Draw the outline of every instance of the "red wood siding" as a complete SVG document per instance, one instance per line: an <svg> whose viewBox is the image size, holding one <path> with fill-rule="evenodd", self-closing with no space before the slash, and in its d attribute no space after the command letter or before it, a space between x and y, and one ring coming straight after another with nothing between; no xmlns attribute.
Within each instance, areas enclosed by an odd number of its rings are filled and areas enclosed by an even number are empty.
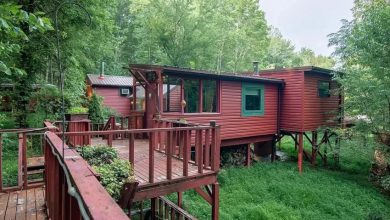
<svg viewBox="0 0 390 220"><path fill-rule="evenodd" d="M318 81L326 81L331 82L330 85L331 90L337 89L338 85L335 81L332 81L331 76L309 73L305 73L305 83L304 114L304 131L311 131L315 130L319 127L323 126L328 125L328 126L334 124L337 114L340 100L339 96L331 92L331 97L318 97Z"/></svg>
<svg viewBox="0 0 390 220"><path fill-rule="evenodd" d="M281 130L292 131L303 131L303 124L304 112L302 102L303 104L304 82L304 73L301 71L288 71L290 72L276 73L262 73L258 76L269 78L282 79L285 81L285 86L282 92L281 97L282 101L281 112L281 120L280 124Z"/></svg>
<svg viewBox="0 0 390 220"><path fill-rule="evenodd" d="M166 113L162 114L164 118L173 118L171 119L184 118L189 122L207 124L212 120L216 120L217 124L221 126L221 140L234 139L240 138L275 134L277 131L277 85L269 84L264 84L265 91L264 95L265 101L264 103L265 111L263 116L259 116L241 117L241 82L222 81L220 90L221 94L221 106L220 113L185 114Z"/></svg>
<svg viewBox="0 0 390 220"><path fill-rule="evenodd" d="M104 106L111 108L118 112L120 114L124 116L126 116L130 114L130 100L128 97L124 96L120 96L120 88L118 87L94 87L93 89L96 94L103 97L103 102Z"/></svg>

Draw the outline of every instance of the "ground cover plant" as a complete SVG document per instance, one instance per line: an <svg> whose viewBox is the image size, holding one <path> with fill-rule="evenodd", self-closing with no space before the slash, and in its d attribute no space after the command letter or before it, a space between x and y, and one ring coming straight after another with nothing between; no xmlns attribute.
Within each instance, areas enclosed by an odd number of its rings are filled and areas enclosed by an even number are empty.
<svg viewBox="0 0 390 220"><path fill-rule="evenodd" d="M262 162L254 164L251 168L235 167L221 170L218 178L220 185L220 219L390 219L390 199L380 192L380 190L371 184L368 179L369 170L371 165L371 156L374 149L372 145L359 146L353 141L344 140L340 154L340 164L339 169L332 169L331 158L329 167L325 167L319 162L318 167L312 167L305 161L303 174L298 174L294 148L290 139L286 139L280 147L290 155L290 159L285 162L266 163ZM210 219L211 209L209 205L193 191L184 193L184 208L200 219ZM176 198L172 194L169 198Z"/></svg>
<svg viewBox="0 0 390 220"><path fill-rule="evenodd" d="M122 187L125 183L135 181L133 171L129 162L125 160L119 159L118 154L116 150L110 147L106 146L98 146L94 147L88 146L78 148L78 151L83 158L91 165L100 176L100 181L110 195L117 201L119 200Z"/></svg>

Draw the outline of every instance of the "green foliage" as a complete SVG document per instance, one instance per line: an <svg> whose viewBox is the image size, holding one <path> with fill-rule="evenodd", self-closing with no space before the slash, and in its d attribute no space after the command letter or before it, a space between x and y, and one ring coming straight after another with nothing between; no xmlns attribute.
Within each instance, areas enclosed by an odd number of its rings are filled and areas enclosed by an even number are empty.
<svg viewBox="0 0 390 220"><path fill-rule="evenodd" d="M389 192L390 192L390 175L386 175L388 176L383 177L381 181L381 187L385 190Z"/></svg>
<svg viewBox="0 0 390 220"><path fill-rule="evenodd" d="M15 128L15 119L12 117L11 113L7 112L0 112L0 129L11 129Z"/></svg>
<svg viewBox="0 0 390 220"><path fill-rule="evenodd" d="M94 168L100 175L100 181L110 195L117 201L119 200L120 196L120 192L124 184L128 182L134 181L132 169L130 163L127 161L118 159L114 159L111 163L106 164L102 164L98 166L94 166Z"/></svg>
<svg viewBox="0 0 390 220"><path fill-rule="evenodd" d="M116 150L115 149L108 146L97 146L95 147L85 146L77 149L80 154L84 159L88 161L88 163L92 166L98 166L104 164L108 164L112 163L115 159L118 159L118 155Z"/></svg>
<svg viewBox="0 0 390 220"><path fill-rule="evenodd" d="M61 114L62 110L62 98L60 92L56 86L50 85L45 85L36 92L32 94L31 99L32 107L31 105L32 110L36 112L36 114L32 115L33 119L29 119L34 121L42 119L50 119L54 120L58 119ZM65 108L68 108L69 104L69 100L65 99ZM42 125L43 120L39 121Z"/></svg>
<svg viewBox="0 0 390 220"><path fill-rule="evenodd" d="M331 171L319 168L312 168L307 164L302 175L297 173L296 161L290 162L260 163L256 164L250 168L229 168L221 172L218 178L220 185L220 219L365 219L374 212L382 216L390 216L390 203L388 199L374 188L367 180L366 176L336 171ZM184 193L184 208L199 219L210 219L210 206L194 191Z"/></svg>
<svg viewBox="0 0 390 220"><path fill-rule="evenodd" d="M100 181L110 195L117 201L120 197L120 192L123 184L129 182L134 181L133 171L129 162L124 160L118 159L118 155L116 150L110 147L106 146L99 146L93 147L85 146L77 149L81 156L94 168L96 172L100 174Z"/></svg>
<svg viewBox="0 0 390 220"><path fill-rule="evenodd" d="M93 94L89 102L88 108L89 118L92 122L93 123L102 123L104 120L102 101L102 97L98 96L95 94Z"/></svg>
<svg viewBox="0 0 390 220"><path fill-rule="evenodd" d="M84 107L71 107L68 111L68 113L73 114L77 114L88 113L89 109Z"/></svg>
<svg viewBox="0 0 390 220"><path fill-rule="evenodd" d="M3 185L6 186L15 186L17 185L18 175L18 138L16 134L9 134L5 133L2 135L3 143L2 141L3 147L2 158L3 168L2 166L3 178Z"/></svg>
<svg viewBox="0 0 390 220"><path fill-rule="evenodd" d="M345 73L338 78L347 94L345 102L346 113L351 116L365 115L369 118L365 126L361 127L363 132L390 132L390 59L390 41L388 36L390 36L390 5L384 0L377 0L367 1L357 0L353 12L355 18L351 21L344 20L342 28L336 33L332 34L330 44L336 46L336 54L343 64L342 69Z"/></svg>

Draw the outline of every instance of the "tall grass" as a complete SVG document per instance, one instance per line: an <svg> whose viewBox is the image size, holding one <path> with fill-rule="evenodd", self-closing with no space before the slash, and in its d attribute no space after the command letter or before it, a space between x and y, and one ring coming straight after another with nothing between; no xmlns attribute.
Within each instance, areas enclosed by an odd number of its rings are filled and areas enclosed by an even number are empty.
<svg viewBox="0 0 390 220"><path fill-rule="evenodd" d="M297 172L296 154L291 140L285 138L280 148L286 152L293 158L287 162L258 163L250 168L237 167L225 169L221 171L218 178L220 185L220 219L373 219L373 217L379 217L383 219L390 219L390 200L382 194L368 181L368 176L373 149L373 145L366 144L362 146L352 141L343 141L340 156L340 170L329 169L332 165L331 154L329 167L324 167L319 159L317 167L312 167L305 161L302 175ZM184 206L192 214L201 219L210 219L211 209L207 203L193 191L184 193Z"/></svg>

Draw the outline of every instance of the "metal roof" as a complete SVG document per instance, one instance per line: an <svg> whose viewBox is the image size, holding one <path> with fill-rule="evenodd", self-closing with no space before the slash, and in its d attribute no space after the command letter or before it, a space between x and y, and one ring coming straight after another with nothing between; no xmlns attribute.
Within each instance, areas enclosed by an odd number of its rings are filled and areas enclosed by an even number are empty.
<svg viewBox="0 0 390 220"><path fill-rule="evenodd" d="M304 66L300 67L296 67L284 68L279 68L264 70L260 70L259 73L278 73L296 71L302 71L310 73L317 73L326 74L332 76L336 73L342 74L343 73L333 70L324 68L313 66Z"/></svg>
<svg viewBox="0 0 390 220"><path fill-rule="evenodd" d="M200 77L213 79L217 79L231 81L235 81L256 82L269 83L280 84L284 84L284 80L265 78L257 76L250 76L242 74L230 73L226 72L218 73L210 71L200 70L196 70L188 68L182 68L170 66L148 65L137 64L133 64L128 68L135 68L149 70L158 69L162 71L162 72L166 74L179 75L186 74L193 77Z"/></svg>
<svg viewBox="0 0 390 220"><path fill-rule="evenodd" d="M87 78L90 84L94 86L102 86L121 87L129 87L133 85L133 78L128 76L119 76L105 75L102 77L99 76L101 75L93 74L87 74Z"/></svg>

